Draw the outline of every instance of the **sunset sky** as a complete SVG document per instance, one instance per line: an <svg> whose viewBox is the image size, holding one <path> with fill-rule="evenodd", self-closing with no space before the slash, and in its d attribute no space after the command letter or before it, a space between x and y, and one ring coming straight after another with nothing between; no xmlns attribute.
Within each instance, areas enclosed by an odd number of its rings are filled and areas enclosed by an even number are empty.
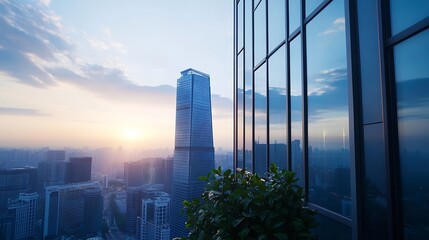
<svg viewBox="0 0 429 240"><path fill-rule="evenodd" d="M181 71L191 67L210 74L211 82L215 147L232 149L232 3L227 0L158 0L154 1L142 0L115 1L111 0L62 0L24 1L0 0L0 147L97 147L170 148L174 148L175 100L175 87Z"/></svg>

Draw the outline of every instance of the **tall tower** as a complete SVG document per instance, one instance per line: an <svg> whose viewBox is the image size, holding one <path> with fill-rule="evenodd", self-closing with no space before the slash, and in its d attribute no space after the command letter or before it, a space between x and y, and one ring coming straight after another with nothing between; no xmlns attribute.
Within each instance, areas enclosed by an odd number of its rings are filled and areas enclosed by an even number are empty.
<svg viewBox="0 0 429 240"><path fill-rule="evenodd" d="M193 69L188 69L181 72L181 76L177 82L176 107L176 118L175 149L173 161L172 202L171 214L172 226L171 231L172 237L186 236L187 232L185 228L185 216L181 214L184 200L191 200L200 197L204 189L205 182L198 180L198 176L206 176L209 171L214 167L214 154L212 124L211 98L210 87L210 79L209 75Z"/></svg>

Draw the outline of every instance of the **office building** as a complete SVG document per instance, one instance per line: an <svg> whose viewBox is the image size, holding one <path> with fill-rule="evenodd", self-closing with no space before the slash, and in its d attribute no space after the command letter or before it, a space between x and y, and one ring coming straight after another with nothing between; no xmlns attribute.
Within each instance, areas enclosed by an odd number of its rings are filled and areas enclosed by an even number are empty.
<svg viewBox="0 0 429 240"><path fill-rule="evenodd" d="M69 162L67 168L67 176L68 180L67 183L75 183L91 181L91 168L92 158L90 157L70 157Z"/></svg>
<svg viewBox="0 0 429 240"><path fill-rule="evenodd" d="M153 223L152 219L153 215L153 206L148 209L152 212L148 212L147 207L143 200L154 199L159 199L158 203L161 207L161 200L165 200L165 198L157 198L160 197L168 197L168 194L161 190L165 187L161 184L149 184L143 186L135 187L131 187L127 188L126 211L127 229L127 233L128 237L134 237L140 239L142 236L141 228L142 230L142 220L145 227L145 235L146 237L147 227ZM152 231L165 229L166 225L165 222L159 222L155 225L158 227L153 229Z"/></svg>
<svg viewBox="0 0 429 240"><path fill-rule="evenodd" d="M124 179L126 188L131 187L135 187L142 186L143 184L143 162L139 161L135 161L137 162L124 162Z"/></svg>
<svg viewBox="0 0 429 240"><path fill-rule="evenodd" d="M234 0L234 131L235 167L242 167L262 175L270 163L275 162L285 168L296 172L306 193L305 205L318 211L317 218L320 226L314 231L324 239L426 239L429 234L429 181L426 175L429 169L429 151L427 145L429 138L429 43L429 3L424 1L378 0L318 0L314 1L298 0L279 1L269 0ZM273 153L273 144L285 146L286 150Z"/></svg>
<svg viewBox="0 0 429 240"><path fill-rule="evenodd" d="M181 76L177 82L176 107L175 148L173 162L172 197L171 220L171 227L172 237L186 236L187 232L185 228L185 216L181 214L184 200L191 200L200 197L204 189L205 182L198 180L198 176L206 176L209 171L214 167L214 154L212 124L211 96L210 91L210 79L209 75L193 69L188 69L181 72Z"/></svg>
<svg viewBox="0 0 429 240"><path fill-rule="evenodd" d="M26 167L24 168L0 169L0 213L3 213L7 211L9 202L10 202L18 198L20 193L31 193L36 192L37 169L35 168Z"/></svg>
<svg viewBox="0 0 429 240"><path fill-rule="evenodd" d="M97 219L101 220L103 205L101 193L101 185L97 182L83 182L81 183L77 183L53 186L46 187L45 198L45 205L44 222L43 237L52 237L60 235L65 235L88 234L97 231L101 226L94 222L88 225L84 224Z"/></svg>
<svg viewBox="0 0 429 240"><path fill-rule="evenodd" d="M8 209L8 213L13 219L14 230L12 239L27 239L35 237L35 227L36 213L38 194L35 192L27 194L25 193L20 193L18 199L10 203Z"/></svg>
<svg viewBox="0 0 429 240"><path fill-rule="evenodd" d="M49 161L65 161L66 159L66 151L62 150L48 150L46 153L46 160Z"/></svg>
<svg viewBox="0 0 429 240"><path fill-rule="evenodd" d="M140 233L139 240L170 240L170 209L170 198L168 194L163 192L159 192L154 196L148 196L142 199L141 217L139 217L140 227Z"/></svg>

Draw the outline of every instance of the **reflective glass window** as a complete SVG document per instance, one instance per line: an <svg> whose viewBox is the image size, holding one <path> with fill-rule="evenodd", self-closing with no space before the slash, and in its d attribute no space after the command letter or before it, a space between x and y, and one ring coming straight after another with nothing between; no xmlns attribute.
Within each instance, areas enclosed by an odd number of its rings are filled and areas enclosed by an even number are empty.
<svg viewBox="0 0 429 240"><path fill-rule="evenodd" d="M344 7L343 0L334 0L307 25L307 87L308 109L308 131L309 201L348 217L351 217L349 138L348 82L347 75L346 42L344 27Z"/></svg>
<svg viewBox="0 0 429 240"><path fill-rule="evenodd" d="M266 172L267 162L267 157L266 159L267 151L267 91L266 66L265 62L262 66L255 71L255 77L254 81L255 87L254 99L255 103L254 118L255 137L254 142L254 160L255 164L254 168L254 172L259 174L263 174Z"/></svg>
<svg viewBox="0 0 429 240"><path fill-rule="evenodd" d="M417 35L401 43L394 47L394 59L396 84L399 145L400 161L402 204L403 208L404 232L405 239L425 239L429 234L429 204L429 181L427 176L429 171L429 150L428 146L429 138L429 58L429 30L425 30Z"/></svg>
<svg viewBox="0 0 429 240"><path fill-rule="evenodd" d="M238 57L237 60L237 115L237 167L243 168L244 166L243 157L244 159L243 153L244 155L243 148L243 134L244 136L243 127L244 118L243 109L243 92L244 94L243 88L244 84L243 79L243 52L241 52Z"/></svg>
<svg viewBox="0 0 429 240"><path fill-rule="evenodd" d="M245 1L240 1L237 6L237 45L237 51L239 52L243 47L243 28L244 30L243 21L243 2Z"/></svg>
<svg viewBox="0 0 429 240"><path fill-rule="evenodd" d="M245 150L244 154L245 156L245 167L248 171L253 172L253 156L252 158L253 152L253 78L252 55L252 18L253 8L250 0L245 3L245 60L244 77L245 85L244 89L245 93Z"/></svg>
<svg viewBox="0 0 429 240"><path fill-rule="evenodd" d="M284 45L274 53L268 60L269 72L268 74L269 78L269 93L268 91L269 100L269 158L270 164L275 163L280 169L287 169L287 95L286 62L286 56L285 45Z"/></svg>
<svg viewBox="0 0 429 240"><path fill-rule="evenodd" d="M420 21L429 16L429 2L426 0L406 0L408 1L400 0L391 0L390 4L391 26L392 36L404 30L414 24Z"/></svg>
<svg viewBox="0 0 429 240"><path fill-rule="evenodd" d="M320 239L323 240L348 240L353 239L352 237L352 233L351 228L347 226L335 221L320 214L316 214L316 220L318 224L318 225L313 231L316 235L321 236Z"/></svg>
<svg viewBox="0 0 429 240"><path fill-rule="evenodd" d="M293 33L300 25L301 17L301 0L289 0L289 9L288 7L289 15L289 34Z"/></svg>
<svg viewBox="0 0 429 240"><path fill-rule="evenodd" d="M302 104L303 99L302 96L302 68L301 60L302 62L301 53L301 35L298 35L290 44L290 100L291 128L291 159L292 171L296 172L300 184L303 185L304 182L303 177L302 150L302 133L303 129L302 118L303 109Z"/></svg>
<svg viewBox="0 0 429 240"><path fill-rule="evenodd" d="M269 49L269 53L276 47L285 39L285 33L286 29L285 22L286 24L285 9L286 11L285 4L286 0L268 0L268 15Z"/></svg>
<svg viewBox="0 0 429 240"><path fill-rule="evenodd" d="M323 1L324 0L305 0L305 6L306 12L306 16L310 15Z"/></svg>
<svg viewBox="0 0 429 240"><path fill-rule="evenodd" d="M254 62L256 66L266 55L267 48L266 29L266 7L265 0L262 0L258 7L257 8L254 12Z"/></svg>

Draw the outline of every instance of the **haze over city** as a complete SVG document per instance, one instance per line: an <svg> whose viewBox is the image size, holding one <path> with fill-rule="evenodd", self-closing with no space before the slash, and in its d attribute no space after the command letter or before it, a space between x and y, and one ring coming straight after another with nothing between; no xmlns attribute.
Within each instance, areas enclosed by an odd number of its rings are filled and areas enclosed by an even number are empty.
<svg viewBox="0 0 429 240"><path fill-rule="evenodd" d="M0 88L3 92L0 96L0 147L42 147L47 146L55 148L70 147L118 147L138 149L173 149L174 139L176 81L180 76L180 71L192 67L210 74L212 94L214 146L228 149L232 149L232 13L229 1L106 1L13 1L1 0L0 19L1 38L0 43Z"/></svg>

